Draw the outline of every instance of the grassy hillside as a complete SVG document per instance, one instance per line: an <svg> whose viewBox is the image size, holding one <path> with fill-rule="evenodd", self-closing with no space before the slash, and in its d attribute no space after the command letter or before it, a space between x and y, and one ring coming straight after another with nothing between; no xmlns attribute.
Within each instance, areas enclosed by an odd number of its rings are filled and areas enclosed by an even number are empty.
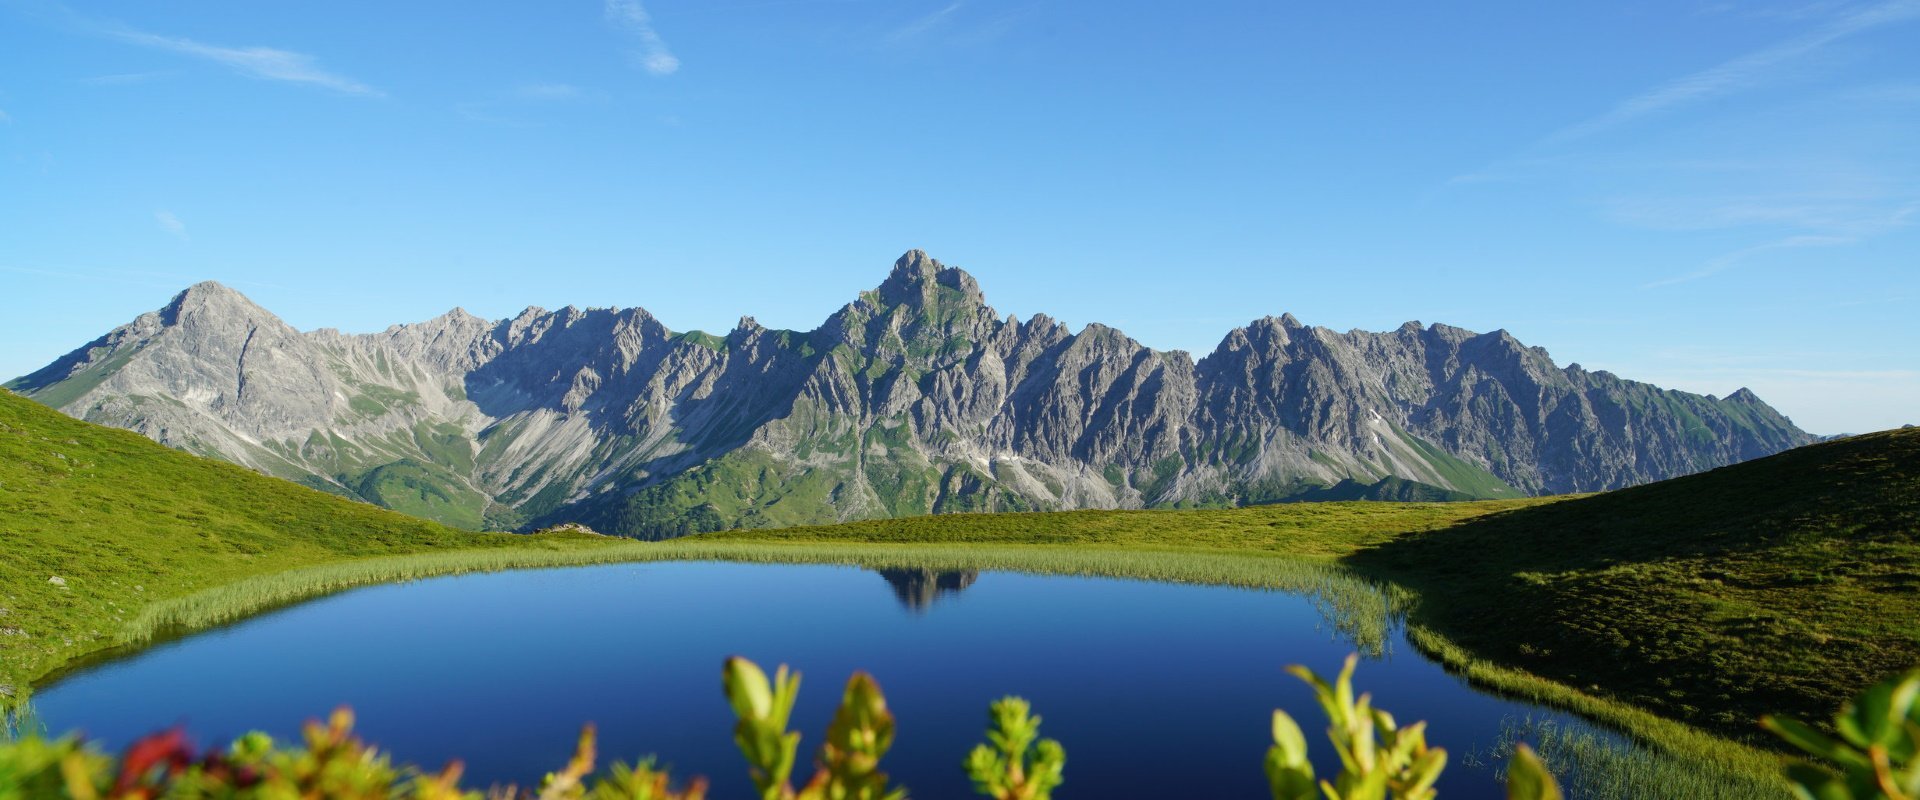
<svg viewBox="0 0 1920 800"><path fill-rule="evenodd" d="M152 604L246 578L309 565L420 551L484 548L563 550L609 545L596 537L528 537L464 532L263 476L243 468L171 450L132 433L77 421L12 393L0 392L0 571L0 695L16 695L30 681L77 656L117 644L127 624Z"/></svg>
<svg viewBox="0 0 1920 800"><path fill-rule="evenodd" d="M18 396L0 391L0 554L0 691L9 695L76 658L151 634L154 619L205 622L318 591L464 569L622 558L696 557L707 544L639 553L643 545L584 536L477 534L406 516L163 447L132 433L78 421ZM1044 545L1098 544L1105 550L1172 551L1245 551L1326 560L1405 532L1441 529L1466 518L1543 501L1523 500L1479 503L1330 503L1180 512L1082 512L1006 515L973 514L858 523L834 527L732 532L712 539L804 546L766 551L803 559L830 551L808 543L960 544L1006 568L1023 559L1051 564ZM218 596L210 611L201 600L207 592ZM380 558L425 553L412 559Z"/></svg>
<svg viewBox="0 0 1920 800"><path fill-rule="evenodd" d="M1469 654L1728 733L1753 735L1753 720L1766 711L1824 720L1841 701L1872 682L1920 663L1920 429L1906 429L1823 443L1689 477L1473 519L1456 526L1374 544L1348 560L1413 592L1412 622L1441 633Z"/></svg>
<svg viewBox="0 0 1920 800"><path fill-rule="evenodd" d="M1366 502L1287 503L1235 509L1157 510L1088 510L1037 513L953 514L767 530L741 530L710 533L694 537L704 541L741 541L795 543L972 544L977 545L1077 545L1130 549L1243 551L1311 558L1333 558L1348 555L1363 547L1385 543L1407 533L1445 529L1472 518L1552 502L1556 498L1462 502L1396 503Z"/></svg>
<svg viewBox="0 0 1920 800"><path fill-rule="evenodd" d="M1306 567L1385 581L1408 611L1413 638L1477 679L1538 700L1557 702L1656 738L1693 761L1729 751L1670 719L1745 737L1760 713L1786 712L1818 720L1858 689L1920 659L1920 430L1893 431L1817 445L1695 476L1588 497L1439 503L1327 502L1210 510L967 514L706 534L659 545L586 536L478 534L455 530L162 447L134 434L76 421L22 398L0 391L0 688L5 695L81 656L138 638L158 624L204 625L268 604L353 585L464 570L622 559L689 558L906 563L1073 572L1254 585L1322 584L1331 578ZM1765 758L1736 753L1723 759L1744 775L1772 767Z"/></svg>
<svg viewBox="0 0 1920 800"><path fill-rule="evenodd" d="M1332 558L1400 588L1416 638L1454 662L1520 670L1599 697L1742 738L1757 736L1754 720L1772 711L1825 720L1842 700L1875 681L1920 663L1920 429L1907 429L1819 444L1707 473L1600 495L1543 500L1458 503L1320 503L1223 510L964 515L706 535L701 539L789 542L876 542L906 544L1078 545L1172 551L1198 548Z"/></svg>

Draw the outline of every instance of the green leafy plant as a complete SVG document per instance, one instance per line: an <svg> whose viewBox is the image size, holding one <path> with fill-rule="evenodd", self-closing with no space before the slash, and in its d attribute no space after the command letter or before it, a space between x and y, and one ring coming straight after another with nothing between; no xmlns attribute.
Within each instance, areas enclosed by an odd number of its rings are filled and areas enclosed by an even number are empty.
<svg viewBox="0 0 1920 800"><path fill-rule="evenodd" d="M1372 707L1370 694L1354 695L1351 678L1359 657L1350 654L1335 682L1330 684L1300 664L1286 670L1309 684L1330 722L1328 734L1342 762L1343 771L1331 780L1320 780L1317 787L1331 800L1430 800L1435 793L1432 787L1446 765L1446 750L1426 746L1424 721L1400 728L1389 713ZM1315 797L1313 768L1307 758L1306 740L1300 728L1284 711L1275 710L1273 720L1274 744L1265 760L1269 782L1276 800L1310 800Z"/></svg>
<svg viewBox="0 0 1920 800"><path fill-rule="evenodd" d="M1064 782L1065 750L1056 740L1039 738L1040 717L1032 714L1030 704L1022 698L1008 696L994 702L989 711L990 726L987 736L990 743L976 746L964 762L965 770L979 793L999 800L1050 800L1052 791Z"/></svg>
<svg viewBox="0 0 1920 800"><path fill-rule="evenodd" d="M675 791L670 788L670 776L664 771L656 771L650 759L631 766L617 762L604 779L590 786L587 781L595 762L595 727L590 724L583 728L573 757L562 771L545 776L536 800L704 800L707 784L703 778L694 778L683 791ZM449 799L467 796L458 793L452 782L448 781L442 788L449 793L440 796ZM511 791L489 793L496 797L504 794L511 796Z"/></svg>
<svg viewBox="0 0 1920 800"><path fill-rule="evenodd" d="M139 739L118 760L85 747L75 736L50 741L33 735L0 747L0 800L66 796L75 800L151 800L155 798L230 798L234 800L388 800L464 800L530 798L537 800L705 800L705 780L695 779L683 791L671 791L667 773L653 770L650 761L631 767L616 764L606 778L588 783L594 761L594 729L584 728L574 757L562 771L548 775L537 794L525 794L512 787L497 788L487 794L460 788L461 766L457 761L436 774L393 767L388 757L352 736L352 714L341 708L325 724L309 722L298 745L282 746L260 732L243 736L224 751L197 753L178 729Z"/></svg>
<svg viewBox="0 0 1920 800"><path fill-rule="evenodd" d="M1506 789L1508 800L1562 800L1562 793L1547 766L1527 744L1517 744L1513 757L1508 764Z"/></svg>
<svg viewBox="0 0 1920 800"><path fill-rule="evenodd" d="M670 777L667 772L654 770L652 760L646 760L630 767L623 764L615 764L606 778L586 794L587 800L704 800L707 785L705 780L697 777L691 780L686 788L677 792L670 789Z"/></svg>
<svg viewBox="0 0 1920 800"><path fill-rule="evenodd" d="M790 781L802 735L786 730L801 678L782 664L771 680L759 666L744 658L733 657L724 662L722 686L739 720L735 728L735 741L750 765L750 774L762 800L905 800L905 789L887 790L887 776L878 770L878 763L892 745L894 722L879 687L869 674L857 672L850 678L819 755L814 776L796 791Z"/></svg>
<svg viewBox="0 0 1920 800"><path fill-rule="evenodd" d="M1305 735L1297 723L1282 710L1274 710L1272 726L1273 743L1264 764L1274 800L1315 800L1323 794L1327 800L1432 800L1437 793L1433 786L1446 766L1446 750L1426 745L1424 721L1401 727L1387 711L1372 707L1370 694L1355 695L1351 681L1359 656L1350 654L1334 682L1330 683L1302 665L1289 666L1287 671L1309 684L1329 721L1327 733L1341 761L1342 771L1335 777L1316 781ZM1559 800L1561 795L1550 773L1529 748L1520 744L1507 775L1509 800Z"/></svg>
<svg viewBox="0 0 1920 800"><path fill-rule="evenodd" d="M466 796L456 790L460 767L456 764L436 775L403 775L383 755L351 736L352 714L341 708L325 723L308 723L302 747L279 748L264 734L245 735L226 751L197 754L179 729L171 730L136 741L118 761L85 748L75 737L49 742L32 736L0 751L0 797L66 796L78 800L141 800L158 797L226 797L247 798L314 797L368 800L399 795L436 800Z"/></svg>
<svg viewBox="0 0 1920 800"><path fill-rule="evenodd" d="M223 751L197 753L178 728L139 740L117 759L87 747L75 737L50 740L33 733L0 745L0 800L63 796L77 800L153 800L157 798L216 798L239 800L705 800L708 782L697 777L676 790L667 771L646 760L595 776L595 728L584 726L572 757L561 770L546 775L534 793L498 786L484 794L461 787L462 764L454 762L435 774L393 765L387 756L352 735L352 713L340 708L325 723L309 722L299 743L284 746L262 733L247 734ZM800 676L781 665L771 678L755 663L735 656L723 666L723 690L736 715L735 737L761 800L906 800L904 788L890 788L878 765L893 743L894 721L877 682L858 671L849 680L815 761L816 771L800 789L791 784L801 736L787 729L799 690ZM1425 722L1402 727L1352 688L1355 655L1331 684L1299 666L1288 668L1312 686L1331 723L1327 733L1341 756L1342 773L1316 783L1302 731L1289 715L1276 710L1266 767L1276 800L1431 800L1447 753L1425 745ZM1057 741L1039 738L1041 721L1024 698L1004 697L990 705L987 741L973 749L963 765L978 792L996 800L1046 800L1063 783L1065 750ZM1901 682L1874 688L1843 716L1841 728L1870 740L1865 762L1885 761L1889 743L1903 763L1911 761L1920 724L1912 718L1920 671ZM1532 750L1519 744L1508 768L1508 800L1561 800L1555 780ZM1906 794L1806 794L1811 798L1910 797ZM1904 740L1889 731L1904 729Z"/></svg>
<svg viewBox="0 0 1920 800"><path fill-rule="evenodd" d="M1833 721L1838 739L1792 717L1765 716L1762 725L1799 749L1824 763L1798 762L1786 768L1797 795L1808 800L1865 800L1869 798L1912 800L1920 797L1920 668L1870 687L1843 706Z"/></svg>
<svg viewBox="0 0 1920 800"><path fill-rule="evenodd" d="M34 736L26 736L0 747L0 798L58 797L63 795L76 798L84 796L86 791L66 791L69 786L83 787L98 794L97 787L105 785L113 767L110 757L83 748L75 736L49 740Z"/></svg>

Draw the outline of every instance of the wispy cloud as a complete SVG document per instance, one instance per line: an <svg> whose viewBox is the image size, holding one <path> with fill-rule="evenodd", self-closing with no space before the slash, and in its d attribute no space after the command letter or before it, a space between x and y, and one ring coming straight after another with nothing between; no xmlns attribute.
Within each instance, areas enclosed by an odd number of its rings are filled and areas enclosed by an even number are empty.
<svg viewBox="0 0 1920 800"><path fill-rule="evenodd" d="M0 110L0 124L8 124L13 121L12 117L4 110Z"/></svg>
<svg viewBox="0 0 1920 800"><path fill-rule="evenodd" d="M1545 145L1583 138L1646 116L1755 86L1772 77L1779 67L1809 55L1837 41L1887 25L1920 19L1920 0L1892 0L1841 16L1805 34L1683 77L1622 101L1603 114L1560 130L1546 138Z"/></svg>
<svg viewBox="0 0 1920 800"><path fill-rule="evenodd" d="M1904 227L1920 214L1920 201L1898 202L1892 192L1874 191L1848 192L1808 192L1796 193L1615 199L1605 203L1611 217L1618 222L1635 227L1667 231L1693 231L1756 227L1768 227L1854 238L1871 236Z"/></svg>
<svg viewBox="0 0 1920 800"><path fill-rule="evenodd" d="M185 225L175 214L170 211L162 209L154 212L156 222L162 230L183 241L189 241L189 236Z"/></svg>
<svg viewBox="0 0 1920 800"><path fill-rule="evenodd" d="M1829 16L1837 10L1844 8L1854 0L1815 0L1811 2L1784 4L1770 0L1762 0L1762 2L1724 2L1700 9L1701 15L1714 14L1742 16L1755 18L1794 21Z"/></svg>
<svg viewBox="0 0 1920 800"><path fill-rule="evenodd" d="M1911 203L1892 212L1875 216L1835 220L1819 219L1828 232L1791 235L1740 249L1715 258L1695 270L1643 284L1641 289L1654 288L1694 281L1727 271L1757 256L1784 250L1852 245L1873 237L1906 227L1920 217L1920 203Z"/></svg>
<svg viewBox="0 0 1920 800"><path fill-rule="evenodd" d="M520 83L511 88L510 95L518 99L541 101L568 101L586 99L590 94L580 87L564 83Z"/></svg>
<svg viewBox="0 0 1920 800"><path fill-rule="evenodd" d="M914 5L917 15L902 23L867 34L871 39L886 47L905 47L974 48L992 45L1018 30L1037 13L1037 3L1018 3L990 9L969 0L939 0L935 3L918 0Z"/></svg>
<svg viewBox="0 0 1920 800"><path fill-rule="evenodd" d="M1807 235L1788 237L1748 247L1714 258L1698 269L1685 273L1643 284L1642 288L1654 288L1688 282L1711 276L1726 271L1755 256L1776 251L1803 248L1843 245L1852 243L1857 240L1844 237Z"/></svg>
<svg viewBox="0 0 1920 800"><path fill-rule="evenodd" d="M605 15L608 21L634 39L637 45L634 55L643 69L653 75L662 76L677 72L681 62L672 52L654 28L649 14L638 0L605 0Z"/></svg>
<svg viewBox="0 0 1920 800"><path fill-rule="evenodd" d="M890 31L884 38L889 42L898 42L917 37L944 24L965 5L965 0L955 0L941 8L919 17L905 25Z"/></svg>
<svg viewBox="0 0 1920 800"><path fill-rule="evenodd" d="M1900 112L1910 84L1888 82L1881 74L1826 75L1818 88L1802 86L1812 69L1833 64L1823 53L1850 39L1920 22L1920 0L1876 0L1840 3L1823 0L1781 12L1779 3L1758 11L1732 5L1712 13L1760 14L1794 23L1800 33L1622 99L1598 114L1563 127L1478 170L1451 178L1446 186L1524 182L1598 194L1589 198L1611 222L1637 229L1672 233L1737 232L1752 234L1747 242L1702 262L1670 267L1672 275L1639 277L1642 290L1690 283L1759 263L1785 260L1787 252L1855 245L1920 222L1920 177L1909 146L1912 117ZM1738 95L1765 95L1712 115L1680 113Z"/></svg>
<svg viewBox="0 0 1920 800"><path fill-rule="evenodd" d="M167 77L174 73L166 71L150 71L146 72L108 74L77 79L80 83L89 85L104 86L131 85L145 83Z"/></svg>
<svg viewBox="0 0 1920 800"><path fill-rule="evenodd" d="M244 75L255 78L313 85L348 94L368 96L384 96L382 92L364 83L320 68L311 55L264 46L230 47L208 44L181 37L165 36L116 25L106 25L99 28L100 32L121 41L216 63Z"/></svg>
<svg viewBox="0 0 1920 800"><path fill-rule="evenodd" d="M1736 57L1712 67L1670 81L1623 100L1597 116L1560 128L1515 154L1474 171L1453 176L1446 182L1449 186L1511 181L1545 169L1568 165L1566 146L1647 118L1707 100L1755 88L1784 76L1786 68L1841 40L1890 25L1920 20L1920 0L1888 0L1833 16L1827 3L1817 3L1797 11L1795 18L1825 13L1830 19L1814 29L1768 47Z"/></svg>
<svg viewBox="0 0 1920 800"><path fill-rule="evenodd" d="M542 122L530 118L555 106L603 102L607 100L606 92L561 82L523 82L515 84L484 99L461 103L454 106L456 112L474 122L511 127L538 127Z"/></svg>

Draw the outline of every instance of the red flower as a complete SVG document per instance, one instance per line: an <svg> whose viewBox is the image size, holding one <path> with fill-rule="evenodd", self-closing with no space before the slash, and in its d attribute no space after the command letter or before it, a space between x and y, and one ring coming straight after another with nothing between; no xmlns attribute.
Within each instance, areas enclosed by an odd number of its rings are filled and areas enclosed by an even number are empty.
<svg viewBox="0 0 1920 800"><path fill-rule="evenodd" d="M122 761L122 768L113 791L115 796L145 796L144 792L135 795L132 791L136 786L140 786L156 767L164 767L166 774L173 775L185 769L192 761L193 749L181 728L177 727L151 735L137 741L129 747Z"/></svg>

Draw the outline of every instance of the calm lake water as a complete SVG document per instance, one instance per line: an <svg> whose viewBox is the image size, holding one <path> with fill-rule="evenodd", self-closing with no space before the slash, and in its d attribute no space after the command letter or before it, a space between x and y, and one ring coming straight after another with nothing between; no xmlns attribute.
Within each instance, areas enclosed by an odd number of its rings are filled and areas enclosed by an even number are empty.
<svg viewBox="0 0 1920 800"><path fill-rule="evenodd" d="M959 763L983 735L989 701L1009 693L1029 698L1069 755L1063 797L1266 797L1262 766L1273 708L1286 708L1308 730L1319 770L1334 770L1321 714L1306 686L1280 669L1300 662L1330 677L1354 646L1337 635L1309 598L1274 592L1097 578L698 562L629 564L458 576L353 590L173 642L69 676L35 694L34 708L51 731L79 730L113 748L158 729L181 723L201 742L222 741L254 728L292 738L301 723L343 704L355 708L361 733L405 761L435 768L453 758L466 760L468 781L531 784L566 761L582 722L598 723L602 763L655 753L679 775L708 775L718 798L751 796L744 766L731 741L732 716L719 688L723 657L739 653L768 667L789 663L805 675L795 721L805 755L815 751L848 674L862 668L876 675L897 718L898 736L884 767L917 798L972 797ZM1431 741L1455 754L1441 785L1447 798L1500 797L1491 768L1463 765L1462 754L1486 751L1515 720L1565 717L1479 692L1414 652L1395 629L1382 656L1361 661L1356 683L1402 721L1429 720Z"/></svg>

